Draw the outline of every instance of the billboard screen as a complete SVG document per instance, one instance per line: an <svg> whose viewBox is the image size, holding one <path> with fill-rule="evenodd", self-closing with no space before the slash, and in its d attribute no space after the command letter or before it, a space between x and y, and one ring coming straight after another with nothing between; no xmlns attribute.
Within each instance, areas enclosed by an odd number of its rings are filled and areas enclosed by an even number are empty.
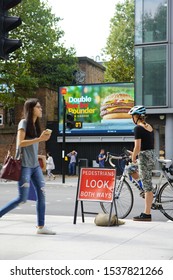
<svg viewBox="0 0 173 280"><path fill-rule="evenodd" d="M134 125L128 112L130 108L134 106L134 83L104 83L100 84L76 85L67 86L59 87L59 135L61 135L63 131L63 96L66 104L66 113L74 113L74 120L82 122L82 128L80 129L73 128L72 130L66 128L66 134L75 135L115 135L132 134L133 132Z"/></svg>

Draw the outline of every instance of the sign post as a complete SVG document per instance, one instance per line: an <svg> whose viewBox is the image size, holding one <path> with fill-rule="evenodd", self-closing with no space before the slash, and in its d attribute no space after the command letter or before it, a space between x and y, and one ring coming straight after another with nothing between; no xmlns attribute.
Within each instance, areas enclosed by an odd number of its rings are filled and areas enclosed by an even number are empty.
<svg viewBox="0 0 173 280"><path fill-rule="evenodd" d="M66 104L64 96L63 97L63 135L62 150L62 183L65 183L65 145L66 147L65 143L66 145L65 140L65 124L66 108Z"/></svg>
<svg viewBox="0 0 173 280"><path fill-rule="evenodd" d="M114 196L116 181L116 170L114 169L90 168L81 168L79 175L77 192L76 196L76 200L74 216L74 223L75 225L77 216L78 204L79 200L81 203L82 220L84 223L84 213L92 214L96 214L98 213L88 212L84 212L83 201L87 201L106 202L111 203L110 212L110 216L109 216L111 219L112 209L114 204L116 214L117 216L117 211Z"/></svg>

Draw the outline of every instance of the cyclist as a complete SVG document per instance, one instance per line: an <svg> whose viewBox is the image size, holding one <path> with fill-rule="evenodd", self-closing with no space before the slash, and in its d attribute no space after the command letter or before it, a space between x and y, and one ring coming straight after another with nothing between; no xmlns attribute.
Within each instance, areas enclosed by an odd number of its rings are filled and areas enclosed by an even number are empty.
<svg viewBox="0 0 173 280"><path fill-rule="evenodd" d="M154 167L155 163L154 140L154 132L152 126L146 122L146 110L144 106L140 105L139 106L135 106L128 112L132 117L133 121L135 124L134 133L135 139L133 152L131 152L132 160L133 164L137 162L137 155L138 157L138 161L139 175L143 182L143 186L145 193L145 207L144 212L137 216L132 219L135 221L151 221L152 217L151 216L151 209L153 198L153 191L154 189L152 185L152 171Z"/></svg>

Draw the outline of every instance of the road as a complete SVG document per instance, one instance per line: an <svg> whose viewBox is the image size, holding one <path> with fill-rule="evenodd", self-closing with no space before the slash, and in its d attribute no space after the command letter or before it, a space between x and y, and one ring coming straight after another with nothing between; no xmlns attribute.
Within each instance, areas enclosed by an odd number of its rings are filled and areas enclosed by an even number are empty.
<svg viewBox="0 0 173 280"><path fill-rule="evenodd" d="M46 214L49 215L72 216L74 216L77 186L77 178L70 178L66 179L66 183L64 184L61 183L61 177L52 182L46 181ZM17 188L16 183L12 182L0 182L0 207L1 207L11 200L17 196ZM133 216L140 214L143 210L144 204L144 200L138 196L140 194L134 191L134 205L132 211L126 219L132 219ZM19 206L10 213L23 214L35 214L36 212L35 208L36 204L35 201L28 201L27 203ZM99 202L83 202L85 212L91 212L98 213L102 212ZM152 210L152 217L153 221L167 221L167 218L163 216L163 215L160 211ZM78 203L78 216L80 216L80 203Z"/></svg>

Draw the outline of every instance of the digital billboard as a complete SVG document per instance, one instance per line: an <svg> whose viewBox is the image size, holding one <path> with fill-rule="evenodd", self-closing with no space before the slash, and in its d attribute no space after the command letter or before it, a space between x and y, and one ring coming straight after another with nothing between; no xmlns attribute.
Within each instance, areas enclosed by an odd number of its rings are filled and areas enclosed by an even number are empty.
<svg viewBox="0 0 173 280"><path fill-rule="evenodd" d="M70 113L74 114L74 120L77 121L82 122L82 128L78 129L77 128L69 129L66 128L66 134L75 135L116 135L120 135L133 134L134 124L128 112L134 105L134 83L103 83L101 84L75 85L65 86L59 88L59 103L58 107L59 117L59 135L63 134L63 96L66 104L66 114Z"/></svg>

